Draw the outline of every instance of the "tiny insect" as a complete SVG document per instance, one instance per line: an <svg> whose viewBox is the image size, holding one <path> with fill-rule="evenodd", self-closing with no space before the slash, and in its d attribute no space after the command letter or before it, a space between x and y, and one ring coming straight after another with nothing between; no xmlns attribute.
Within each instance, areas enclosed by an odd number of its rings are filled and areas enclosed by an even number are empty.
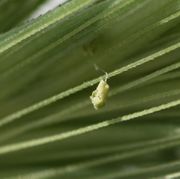
<svg viewBox="0 0 180 179"><path fill-rule="evenodd" d="M109 89L109 85L107 83L107 73L106 75L106 79L104 80L102 79L99 83L95 91L93 91L91 96L90 97L92 103L95 109L98 110L98 109L103 107L106 103L107 97L108 97Z"/></svg>

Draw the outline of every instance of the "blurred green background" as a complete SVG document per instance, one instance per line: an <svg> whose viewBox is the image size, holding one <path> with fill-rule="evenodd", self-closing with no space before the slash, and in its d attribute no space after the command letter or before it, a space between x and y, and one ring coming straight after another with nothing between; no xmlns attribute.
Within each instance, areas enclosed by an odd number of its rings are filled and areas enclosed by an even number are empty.
<svg viewBox="0 0 180 179"><path fill-rule="evenodd" d="M179 177L180 163L180 152L179 148L180 138L179 118L180 114L180 49L180 0L70 0L65 2L49 12L39 17L32 19L32 14L47 0L29 0L25 1L19 0L2 0L0 4L0 118L0 178L51 178L83 179L88 178L106 179L115 178L134 178L141 179L152 178ZM102 72L95 69L94 64L108 73L108 78L107 82L110 86L110 91L106 106L99 110L95 111L89 97L99 82L105 76Z"/></svg>

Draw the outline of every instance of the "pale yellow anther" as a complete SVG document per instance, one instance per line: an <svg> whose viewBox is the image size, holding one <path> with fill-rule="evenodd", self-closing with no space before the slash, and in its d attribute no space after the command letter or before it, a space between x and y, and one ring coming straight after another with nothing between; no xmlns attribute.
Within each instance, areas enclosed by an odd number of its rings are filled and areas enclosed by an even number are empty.
<svg viewBox="0 0 180 179"><path fill-rule="evenodd" d="M106 81L102 80L101 80L98 85L95 91L93 91L91 96L90 97L91 101L93 105L96 110L104 106L106 102L108 95L109 90L109 86Z"/></svg>

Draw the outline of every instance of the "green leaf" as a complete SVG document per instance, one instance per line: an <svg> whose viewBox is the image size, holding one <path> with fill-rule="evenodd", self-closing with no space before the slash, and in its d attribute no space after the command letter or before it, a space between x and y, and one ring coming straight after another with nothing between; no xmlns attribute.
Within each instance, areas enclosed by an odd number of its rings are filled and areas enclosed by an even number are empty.
<svg viewBox="0 0 180 179"><path fill-rule="evenodd" d="M29 14L43 3L47 0L26 1L20 0L12 1L14 0L2 0L0 3L0 32L2 33L7 31L12 28L18 24L27 17L28 17Z"/></svg>
<svg viewBox="0 0 180 179"><path fill-rule="evenodd" d="M179 149L180 85L179 81L180 55L180 0L161 0L157 1L149 0L70 0L44 15L16 27L0 36L0 136L0 178L115 178L133 178L164 177L176 174L179 170ZM106 73L108 74L107 84L111 87L106 106L99 110L95 111L89 97L99 83L101 79L105 79ZM24 13L24 18L36 6L32 3L31 10ZM17 10L20 6L17 2L13 9ZM6 20L9 25L15 26L10 20Z"/></svg>

